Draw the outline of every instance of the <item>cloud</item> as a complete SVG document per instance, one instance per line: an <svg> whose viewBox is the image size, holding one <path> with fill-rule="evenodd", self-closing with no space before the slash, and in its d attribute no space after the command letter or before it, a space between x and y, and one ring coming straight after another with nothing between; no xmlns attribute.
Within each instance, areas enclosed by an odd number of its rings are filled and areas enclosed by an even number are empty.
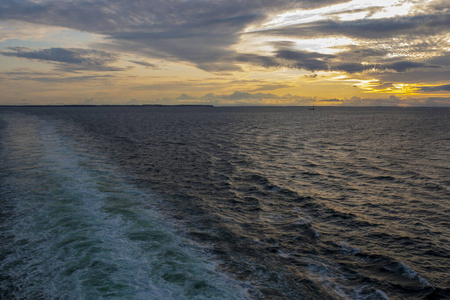
<svg viewBox="0 0 450 300"><path fill-rule="evenodd" d="M231 94L219 94L209 93L200 98L196 98L206 101L214 101L218 103L241 102L250 101L252 102L257 101L261 101L265 99L279 99L280 97L276 95L268 93L253 93L238 91L236 91ZM190 98L191 101L194 98Z"/></svg>
<svg viewBox="0 0 450 300"><path fill-rule="evenodd" d="M116 62L119 57L115 54L97 50L72 48L68 49L62 48L51 48L38 50L34 50L24 47L9 47L7 51L0 52L1 55L5 56L29 59L50 62L55 64L57 69L62 71L73 72L82 70L93 71L121 71L124 69L110 66L110 64Z"/></svg>
<svg viewBox="0 0 450 300"><path fill-rule="evenodd" d="M230 47L238 42L241 32L250 25L264 22L269 14L278 13L288 10L299 8L309 9L349 1L347 0L304 0L300 1L280 0L242 1L238 0L222 1L211 1L205 0L193 1L161 0L155 1L127 0L116 0L103 1L91 0L69 1L51 0L36 1L26 0L1 0L0 5L0 20L18 20L32 23L63 27L103 35L108 38L109 48L127 52L131 52L150 57L160 57L164 59L189 62L204 70L222 72L239 70L239 67L223 62L225 58L232 56L236 53Z"/></svg>
<svg viewBox="0 0 450 300"><path fill-rule="evenodd" d="M415 84L419 83L421 84L428 83L429 85L433 85L443 83L442 81L450 77L450 70L444 70L443 68L430 71L429 69L425 68L418 68L411 71L400 74L396 72L386 72L381 70L372 72L371 74L373 78L377 78L381 81L386 82L398 82L401 80L402 83L408 83ZM401 77L398 76L401 75Z"/></svg>
<svg viewBox="0 0 450 300"><path fill-rule="evenodd" d="M129 62L143 66L147 68L154 69L161 69L156 64L145 62L147 61L142 61L132 60Z"/></svg>
<svg viewBox="0 0 450 300"><path fill-rule="evenodd" d="M17 51L15 56L53 62L59 69L72 72L85 70L110 71L124 70L111 65L118 59L106 51L126 52L149 58L159 58L171 61L185 62L206 71L226 74L231 72L244 70L240 67L245 64L267 68L290 68L311 71L330 71L353 73L361 73L375 69L405 72L412 69L431 67L431 57L440 55L448 41L445 37L450 27L449 8L445 1L435 1L417 6L409 15L386 18L372 18L383 9L378 6L323 14L321 20L309 22L299 18L300 23L278 24L276 28L260 29L252 33L244 33L250 25L256 27L268 21L270 16L298 9L310 9L350 1L346 0L309 0L211 1L206 0L190 1L164 0L149 1L133 0L110 0L106 1L88 0L71 1L51 0L0 0L0 20L18 20L24 22L68 28L103 35L105 40L95 46L107 51L79 49L52 48L41 50ZM304 39L337 36L358 39L358 45L348 45L339 52L332 55L302 49L291 40L297 38ZM256 53L239 53L234 47L244 34L275 37L285 37L287 41L279 41L272 44L275 50L271 55ZM366 13L365 18L354 20L341 20L340 15L347 13ZM131 60L132 63L154 69L159 67L143 60ZM448 57L442 58L448 66ZM15 52L5 52L11 57ZM98 51L88 53L83 51Z"/></svg>
<svg viewBox="0 0 450 300"><path fill-rule="evenodd" d="M7 48L16 52L2 52L2 55L33 59L75 64L102 65L113 62L117 60L117 55L96 50L76 49L52 48L33 51L28 48L22 47L11 47Z"/></svg>
<svg viewBox="0 0 450 300"><path fill-rule="evenodd" d="M222 94L208 93L201 97L190 97L189 101L192 103L193 102L220 105L281 105L285 106L292 105L296 106L301 105L308 106L312 105L316 101L317 101L315 97L307 97L295 95L288 94L281 96L269 93L252 93L240 91L236 91L230 94Z"/></svg>
<svg viewBox="0 0 450 300"><path fill-rule="evenodd" d="M234 59L235 62L241 63L241 62L255 65L267 68L274 67L280 67L282 66L279 62L278 63L274 57L265 56L253 54L238 54Z"/></svg>
<svg viewBox="0 0 450 300"><path fill-rule="evenodd" d="M233 105L273 105L296 106L309 106L313 105L338 106L418 106L441 107L450 107L450 97L409 98L409 97L402 98L392 95L386 98L363 98L357 97L338 99L340 98L319 99L312 97L305 97L298 95L293 95L287 94L283 96L279 96L268 93L252 93L236 91L230 94L222 94L208 93L201 97L197 97L184 94L176 98L168 98L158 99L153 103L170 104L178 103L199 104L209 104L226 106Z"/></svg>
<svg viewBox="0 0 450 300"><path fill-rule="evenodd" d="M110 80L115 78L115 76L110 74L81 75L73 76L67 76L58 72L37 72L32 70L26 69L20 69L13 71L0 73L0 80L25 81L32 81L46 83L62 83L85 82L96 82L101 81L106 82Z"/></svg>
<svg viewBox="0 0 450 300"><path fill-rule="evenodd" d="M362 45L344 45L344 51L339 52L339 56L343 59L349 60L350 59L357 59L359 60L364 59L377 58L381 58L389 54L389 52L384 46L383 48L378 45L372 45L372 47L367 47L367 44L363 43Z"/></svg>
<svg viewBox="0 0 450 300"><path fill-rule="evenodd" d="M349 73L358 73L363 72L369 70L393 70L397 72L404 72L410 69L419 68L431 67L435 68L434 66L430 66L424 63L421 63L409 61L399 61L399 62L383 64L374 64L352 63L342 63L331 67L330 70L337 71L343 71Z"/></svg>
<svg viewBox="0 0 450 300"><path fill-rule="evenodd" d="M90 99L86 99L83 103L83 104L90 105L94 105L96 103L94 99L92 98L88 98Z"/></svg>
<svg viewBox="0 0 450 300"><path fill-rule="evenodd" d="M274 29L261 30L254 33L257 34L266 34L290 37L311 38L335 36L343 36L361 39L384 39L398 36L399 35L407 35L410 37L432 35L440 34L449 31L450 21L448 17L448 11L444 10L433 14L424 14L418 15L376 19L361 19L349 21L330 19L306 23L284 26Z"/></svg>
<svg viewBox="0 0 450 300"><path fill-rule="evenodd" d="M283 84L276 84L270 83L272 84L264 84L255 89L252 90L253 92L262 91L276 90L281 89L292 87L291 85Z"/></svg>
<svg viewBox="0 0 450 300"><path fill-rule="evenodd" d="M439 55L434 57L429 60L429 63L434 64L441 66L450 66L450 51L447 51L443 52ZM437 46L432 45L435 47Z"/></svg>
<svg viewBox="0 0 450 300"><path fill-rule="evenodd" d="M348 53L341 54L339 53L333 55L320 53L289 49L284 48L275 51L273 56L265 56L252 54L238 55L235 61L248 63L267 68L282 68L303 69L311 72L320 71L339 71L349 73L360 73L371 70L392 70L398 72L404 72L410 69L425 68L438 68L438 66L434 66L424 63L403 60L395 62L382 62L387 59L379 58L380 63L348 62L349 57ZM363 61L363 57L353 57L352 60L359 60ZM377 52L373 51L366 51L371 55L375 56Z"/></svg>
<svg viewBox="0 0 450 300"><path fill-rule="evenodd" d="M269 93L252 93L240 91L236 91L230 94L222 94L208 93L202 96L198 97L189 95L185 93L182 94L176 98L166 98L165 101L169 103L177 103L181 102L188 103L205 104L228 105L262 105L270 103L272 104L275 102L282 103L286 104L299 102L306 99L310 99L312 98L298 97L289 95L283 96L279 96Z"/></svg>
<svg viewBox="0 0 450 300"><path fill-rule="evenodd" d="M319 70L340 71L350 73L362 73L375 69L387 72L407 72L412 69L441 67L450 65L449 54L444 50L448 48L448 34L450 34L450 21L448 17L450 7L442 2L440 6L427 3L421 9L415 8L409 15L380 18L373 18L373 14L381 10L377 7L336 12L322 15L322 20L306 22L301 17L297 21L293 19L285 25L281 24L247 33L258 38L273 38L291 40L313 40L319 38L349 38L353 40L353 44L333 47L333 55L318 57L299 57L300 64L291 64L286 67L299 68L312 71ZM270 44L279 52L293 50L297 51L301 45L301 41L297 45L281 42ZM339 14L367 12L366 17L353 20L339 20Z"/></svg>
<svg viewBox="0 0 450 300"><path fill-rule="evenodd" d="M149 91L170 91L174 92L177 91L181 92L186 90L193 91L204 91L202 92L214 90L218 88L222 88L227 86L228 84L227 82L223 82L211 80L185 80L187 81L179 80L181 81L175 80L177 81L165 81L161 82L149 83L132 87L136 90Z"/></svg>
<svg viewBox="0 0 450 300"><path fill-rule="evenodd" d="M343 71L349 73L358 73L369 70L379 67L379 66L372 64L352 63L340 63L336 65L331 67L332 72L333 71Z"/></svg>
<svg viewBox="0 0 450 300"><path fill-rule="evenodd" d="M328 66L327 61L334 57L333 55L322 54L317 52L299 51L290 50L284 49L280 49L282 50L277 50L275 56L276 58L289 61L287 65L292 68L299 69L303 69L313 71L328 70Z"/></svg>
<svg viewBox="0 0 450 300"><path fill-rule="evenodd" d="M326 16L330 16L339 18L342 14L351 14L364 12L366 13L365 18L367 18L371 17L376 13L381 11L385 8L382 6L372 6L370 7L358 9L353 9L336 12L328 13L324 15Z"/></svg>
<svg viewBox="0 0 450 300"><path fill-rule="evenodd" d="M420 88L420 90L426 92L430 92L445 91L450 92L450 84L445 84L447 85L431 86L425 86Z"/></svg>
<svg viewBox="0 0 450 300"><path fill-rule="evenodd" d="M177 96L176 100L184 101L189 100L194 100L198 98L190 96L185 93L184 93L182 94L178 97Z"/></svg>
<svg viewBox="0 0 450 300"><path fill-rule="evenodd" d="M53 35L61 32L62 28L58 28L45 26L18 21L10 21L6 22L0 22L0 42L5 41L11 39L18 39L18 38L30 40L41 40L49 37Z"/></svg>
<svg viewBox="0 0 450 300"><path fill-rule="evenodd" d="M327 106L327 104L331 104L334 105L343 103L343 100L337 99L338 98L333 98L331 99L326 99L318 100L319 103L325 103Z"/></svg>
<svg viewBox="0 0 450 300"><path fill-rule="evenodd" d="M305 78L312 79L316 79L318 75L315 73L311 74L304 75Z"/></svg>
<svg viewBox="0 0 450 300"><path fill-rule="evenodd" d="M304 69L310 71L315 71L328 70L329 68L327 62L328 61L335 56L331 55L323 54L316 52L312 52L288 49L279 49L274 52L272 56L252 54L240 54L234 57L233 61L238 63L243 62L267 68L283 68Z"/></svg>
<svg viewBox="0 0 450 300"><path fill-rule="evenodd" d="M428 67L430 67L423 63L414 62L410 61L400 61L398 62L397 62L385 65L385 68L388 69L392 69L398 72L404 72L409 69L417 68Z"/></svg>

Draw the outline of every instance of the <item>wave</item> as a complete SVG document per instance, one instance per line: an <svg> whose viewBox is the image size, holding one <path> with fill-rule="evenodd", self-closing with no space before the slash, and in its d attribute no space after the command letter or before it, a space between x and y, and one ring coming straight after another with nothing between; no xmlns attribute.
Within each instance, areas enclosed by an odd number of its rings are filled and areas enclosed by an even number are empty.
<svg viewBox="0 0 450 300"><path fill-rule="evenodd" d="M241 283L218 271L216 262L183 237L176 235L176 229L155 209L156 196L142 191L127 183L120 173L96 154L87 152L82 143L61 135L51 122L24 115L9 115L2 118L9 124L2 135L3 161L9 171L3 181L1 199L4 206L1 227L2 237L0 269L2 280L0 285L2 298L64 298L68 299L113 297L117 298L150 299L243 299L248 297L247 289Z"/></svg>

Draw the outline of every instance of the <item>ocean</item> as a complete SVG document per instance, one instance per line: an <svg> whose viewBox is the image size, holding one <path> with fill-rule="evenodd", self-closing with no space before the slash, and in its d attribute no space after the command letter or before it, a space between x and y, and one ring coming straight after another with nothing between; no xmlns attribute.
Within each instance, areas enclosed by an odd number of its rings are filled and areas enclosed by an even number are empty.
<svg viewBox="0 0 450 300"><path fill-rule="evenodd" d="M1 107L0 115L0 299L446 299L450 298L450 108L317 107L315 111L304 107L227 107L101 106L97 107Z"/></svg>

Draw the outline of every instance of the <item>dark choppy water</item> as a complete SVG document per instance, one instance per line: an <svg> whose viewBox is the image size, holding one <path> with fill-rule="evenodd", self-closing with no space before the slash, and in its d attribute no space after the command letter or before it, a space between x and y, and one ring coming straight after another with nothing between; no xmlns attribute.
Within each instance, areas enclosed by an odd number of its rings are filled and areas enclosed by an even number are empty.
<svg viewBox="0 0 450 300"><path fill-rule="evenodd" d="M450 109L354 108L322 108L312 111L302 108L122 107L49 107L45 108L4 108L0 110L0 202L0 286L2 299L261 299L443 299L450 296Z"/></svg>

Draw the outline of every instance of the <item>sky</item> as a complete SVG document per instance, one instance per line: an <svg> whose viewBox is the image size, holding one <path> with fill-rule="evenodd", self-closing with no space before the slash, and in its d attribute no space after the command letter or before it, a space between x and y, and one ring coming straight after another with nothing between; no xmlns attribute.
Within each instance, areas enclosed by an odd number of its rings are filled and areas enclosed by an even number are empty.
<svg viewBox="0 0 450 300"><path fill-rule="evenodd" d="M446 0L298 0L222 0L0 0L0 105L123 104L210 104L218 106L239 105L285 105L398 106L450 106L450 2Z"/></svg>

